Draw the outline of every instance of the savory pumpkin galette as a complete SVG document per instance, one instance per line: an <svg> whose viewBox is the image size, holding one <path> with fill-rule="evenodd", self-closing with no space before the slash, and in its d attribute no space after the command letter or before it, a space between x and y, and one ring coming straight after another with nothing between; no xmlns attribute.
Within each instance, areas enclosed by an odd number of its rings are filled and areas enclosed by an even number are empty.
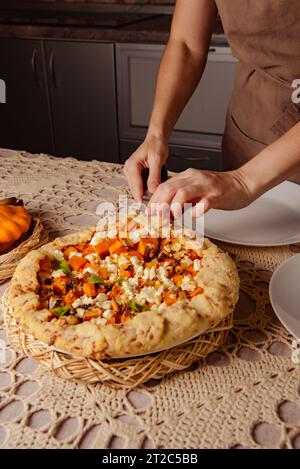
<svg viewBox="0 0 300 469"><path fill-rule="evenodd" d="M103 238L102 234L92 229L61 238L30 253L19 265L13 277L10 295L10 303L15 317L25 332L29 333L38 339L75 355L87 356L99 359L142 354L169 347L207 330L232 313L238 298L239 280L236 266L230 257L207 239L203 243L189 237L176 237L173 229L169 238L142 237L139 223L128 219L128 235L124 238L117 234L112 238Z"/></svg>

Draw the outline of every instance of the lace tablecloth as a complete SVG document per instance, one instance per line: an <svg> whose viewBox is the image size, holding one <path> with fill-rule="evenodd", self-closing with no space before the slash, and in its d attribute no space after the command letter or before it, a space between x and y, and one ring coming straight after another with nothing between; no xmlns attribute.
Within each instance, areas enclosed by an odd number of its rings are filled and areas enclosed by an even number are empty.
<svg viewBox="0 0 300 469"><path fill-rule="evenodd" d="M114 390L103 385L87 386L62 380L43 370L38 364L10 347L2 319L0 325L1 354L0 375L0 446L4 448L232 448L300 448L300 368L291 361L292 339L276 318L269 303L268 286L271 273L281 262L299 250L299 246L271 249L251 249L225 245L238 262L242 281L241 295L235 316L235 325L225 346L188 370L131 391ZM84 162L69 158L59 159L42 155L33 155L0 149L0 196L16 195L22 197L31 212L40 215L52 238L96 222L95 209L100 201L117 201L119 194L129 193L121 166L94 161Z"/></svg>

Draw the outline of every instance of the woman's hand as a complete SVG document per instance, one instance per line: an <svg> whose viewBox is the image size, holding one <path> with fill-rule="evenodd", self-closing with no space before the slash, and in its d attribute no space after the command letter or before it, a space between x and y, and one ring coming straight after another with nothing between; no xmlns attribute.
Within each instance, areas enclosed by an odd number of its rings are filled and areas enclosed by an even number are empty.
<svg viewBox="0 0 300 469"><path fill-rule="evenodd" d="M168 153L168 148L167 143L162 139L157 137L149 136L145 140L140 146L126 162L124 166L124 171L128 181L129 186L134 197L137 202L141 202L144 194L143 189L142 172L144 168L149 168L149 176L147 186L150 193L153 194L159 186L161 182L161 169L167 159Z"/></svg>
<svg viewBox="0 0 300 469"><path fill-rule="evenodd" d="M242 169L228 172L219 172L221 173L193 169L189 169L164 182L157 188L149 203L149 212L154 213L163 209L163 204L170 206L172 212L175 217L180 216L185 203L192 203L195 205L193 209L193 216L197 217L212 208L226 210L231 210L240 209L250 204L256 198L251 192L244 173Z"/></svg>

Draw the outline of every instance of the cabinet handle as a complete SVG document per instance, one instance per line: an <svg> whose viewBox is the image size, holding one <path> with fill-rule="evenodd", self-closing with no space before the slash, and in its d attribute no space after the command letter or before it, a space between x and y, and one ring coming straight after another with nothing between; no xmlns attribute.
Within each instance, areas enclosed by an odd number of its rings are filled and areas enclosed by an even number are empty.
<svg viewBox="0 0 300 469"><path fill-rule="evenodd" d="M58 88L58 84L55 69L55 55L54 50L51 50L49 62L49 66L51 77L52 77L53 85L56 88Z"/></svg>
<svg viewBox="0 0 300 469"><path fill-rule="evenodd" d="M35 84L36 82L37 87L40 87L40 83L39 78L37 66L37 50L35 49L34 48L32 52L31 63L32 71L34 78Z"/></svg>
<svg viewBox="0 0 300 469"><path fill-rule="evenodd" d="M211 157L207 156L199 156L201 155L195 156L186 156L182 154L179 154L175 152L171 152L170 156L179 159L189 161L199 161L197 162L206 161L210 161Z"/></svg>

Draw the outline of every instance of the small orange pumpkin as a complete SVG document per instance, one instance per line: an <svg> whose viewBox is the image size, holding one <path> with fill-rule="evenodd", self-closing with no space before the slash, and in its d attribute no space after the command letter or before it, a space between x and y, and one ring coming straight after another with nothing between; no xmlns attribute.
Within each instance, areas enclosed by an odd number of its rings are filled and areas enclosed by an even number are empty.
<svg viewBox="0 0 300 469"><path fill-rule="evenodd" d="M0 205L0 254L6 251L28 231L31 223L31 217L23 206L15 205Z"/></svg>

